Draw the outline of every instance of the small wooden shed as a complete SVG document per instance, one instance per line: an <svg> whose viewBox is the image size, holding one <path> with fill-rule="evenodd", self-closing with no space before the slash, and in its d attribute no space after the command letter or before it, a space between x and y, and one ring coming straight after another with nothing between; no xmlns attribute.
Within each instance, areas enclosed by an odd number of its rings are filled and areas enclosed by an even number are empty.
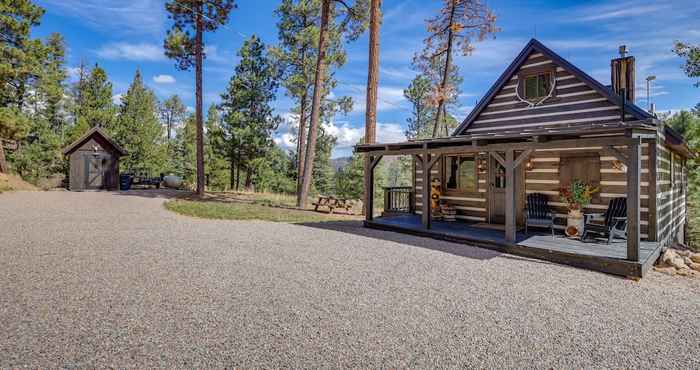
<svg viewBox="0 0 700 370"><path fill-rule="evenodd" d="M72 191L99 190L119 190L119 159L128 153L112 139L100 127L94 127L77 140L63 150L63 154L69 157L69 181L68 188Z"/></svg>

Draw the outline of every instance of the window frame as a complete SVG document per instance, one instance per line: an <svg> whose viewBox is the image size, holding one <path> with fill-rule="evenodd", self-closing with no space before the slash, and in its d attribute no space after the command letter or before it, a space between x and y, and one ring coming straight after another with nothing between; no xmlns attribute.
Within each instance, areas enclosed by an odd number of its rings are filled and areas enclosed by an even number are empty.
<svg viewBox="0 0 700 370"><path fill-rule="evenodd" d="M538 101L547 96L548 91L545 91L545 95L531 98L527 98L525 93L526 91L526 81L528 78L537 77L544 74L550 74L550 79L556 80L556 66L552 65L532 67L533 68L528 68L518 73L518 92L519 96L528 101ZM548 100L556 99L557 93L557 88L555 82L555 86L551 96Z"/></svg>
<svg viewBox="0 0 700 370"><path fill-rule="evenodd" d="M441 160L442 178L442 189L445 195L473 195L478 194L479 186L479 176L478 163L479 157L475 154L445 154ZM473 160L474 187L470 189L460 188L459 179L458 174L456 180L458 183L456 188L448 188L449 169L447 168L448 162L448 157L456 158L459 164L461 158L468 158ZM456 172L459 173L459 167Z"/></svg>

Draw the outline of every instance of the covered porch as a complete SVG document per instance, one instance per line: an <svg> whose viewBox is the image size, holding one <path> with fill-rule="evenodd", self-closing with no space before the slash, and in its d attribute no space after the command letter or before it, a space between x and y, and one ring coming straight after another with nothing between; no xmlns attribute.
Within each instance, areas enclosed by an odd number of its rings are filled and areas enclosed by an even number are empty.
<svg viewBox="0 0 700 370"><path fill-rule="evenodd" d="M627 250L625 241L618 241L608 244L601 242L584 242L566 237L562 234L552 235L546 232L526 234L518 231L514 242L506 241L502 231L494 229L485 228L459 221L455 222L433 221L431 229L425 229L422 224L420 215L406 214L377 217L370 221L365 221L365 226L376 229L398 232L476 246L522 256L546 260L607 273L632 277L641 277L653 264L658 257L661 250L658 242L640 241L639 261L629 261L626 257Z"/></svg>
<svg viewBox="0 0 700 370"><path fill-rule="evenodd" d="M481 137L465 136L390 144L374 144L357 146L357 151L366 153L365 182L367 209L374 209L374 169L384 156L395 155L411 155L420 167L421 185L414 188L411 196L422 198L421 202L412 207L410 200L401 212L389 212L383 217L377 217L371 212L367 212L365 222L367 227L401 232L475 245L510 253L624 276L641 277L657 258L661 249L656 237L655 222L655 202L649 202L649 229L645 242L641 240L640 200L642 140L656 140L656 130L628 122L623 126L592 129L588 132L596 137L565 137L562 132L546 132L527 137L516 135L512 137ZM541 235L526 235L518 231L516 218L519 210L517 200L523 190L517 188L515 176L528 157L538 150L554 150L573 147L593 149L615 158L626 167L624 184L627 206L627 240L608 244ZM501 230L473 226L464 222L446 222L436 221L431 218L430 195L431 170L443 156L464 153L485 153L505 169L505 218ZM655 175L650 177L648 187L655 187ZM385 199L385 206L393 201Z"/></svg>

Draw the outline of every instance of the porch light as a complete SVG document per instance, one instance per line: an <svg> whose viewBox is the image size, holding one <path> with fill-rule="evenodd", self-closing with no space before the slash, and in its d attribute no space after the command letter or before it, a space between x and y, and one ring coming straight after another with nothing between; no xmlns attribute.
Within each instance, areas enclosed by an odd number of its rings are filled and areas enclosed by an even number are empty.
<svg viewBox="0 0 700 370"><path fill-rule="evenodd" d="M534 164L532 160L530 159L528 159L525 166L528 171L532 170L534 168Z"/></svg>

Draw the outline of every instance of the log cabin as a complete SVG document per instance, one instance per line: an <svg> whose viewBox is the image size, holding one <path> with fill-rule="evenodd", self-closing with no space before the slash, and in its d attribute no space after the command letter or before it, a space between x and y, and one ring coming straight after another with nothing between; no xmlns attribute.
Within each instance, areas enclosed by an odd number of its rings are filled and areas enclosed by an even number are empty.
<svg viewBox="0 0 700 370"><path fill-rule="evenodd" d="M620 57L611 60L611 83L605 86L536 40L532 38L462 123L447 137L391 143L357 145L355 151L366 154L365 179L367 209L374 209L374 169L383 157L395 155L411 156L413 164L413 182L411 188L384 188L384 210L381 217L374 217L374 212L367 212L364 224L368 227L442 239L639 279L652 266L663 248L673 243L684 241L686 224L687 160L695 156L681 136L649 112L635 105L635 59L621 47ZM598 239L586 240L564 236L568 213L567 203L561 201L561 190L575 179L598 188L583 213L604 213L613 199L620 199L626 216L622 239L607 243ZM527 194L543 194L553 217L553 227L557 234L523 232ZM430 205L431 184L441 184L439 201L456 211L457 222L436 221Z"/></svg>

